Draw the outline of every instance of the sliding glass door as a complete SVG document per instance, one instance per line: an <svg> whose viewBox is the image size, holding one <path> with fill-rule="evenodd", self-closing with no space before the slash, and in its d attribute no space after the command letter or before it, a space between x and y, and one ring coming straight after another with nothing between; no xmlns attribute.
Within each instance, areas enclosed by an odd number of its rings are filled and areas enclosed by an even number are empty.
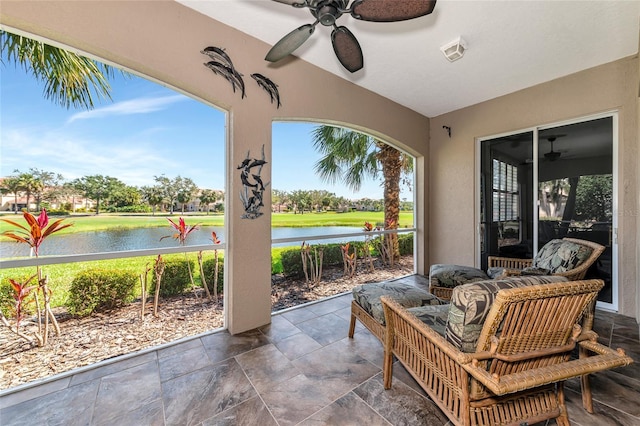
<svg viewBox="0 0 640 426"><path fill-rule="evenodd" d="M616 272L615 203L614 143L616 130L616 116L612 114L578 122L532 129L518 133L497 136L479 141L479 247L479 263L486 269L488 256L499 256L525 258L533 257L540 247L552 239L569 237L595 241L605 246L605 251L588 273L588 277L604 279L605 285L598 298L600 305L617 310Z"/></svg>

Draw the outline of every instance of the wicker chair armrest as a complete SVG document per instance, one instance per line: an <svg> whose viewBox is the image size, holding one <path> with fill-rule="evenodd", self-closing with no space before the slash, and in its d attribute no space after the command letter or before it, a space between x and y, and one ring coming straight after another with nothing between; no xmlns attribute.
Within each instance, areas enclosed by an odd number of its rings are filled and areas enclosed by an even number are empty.
<svg viewBox="0 0 640 426"><path fill-rule="evenodd" d="M429 291L435 296L444 301L450 301L454 288L453 288L431 285Z"/></svg>
<svg viewBox="0 0 640 426"><path fill-rule="evenodd" d="M587 341L579 343L596 355L572 360L562 363L551 365L499 376L495 374L491 374L484 368L484 364L475 360L462 366L465 370L494 394L503 395L538 387L564 380L609 369L625 366L630 364L634 361L620 349L615 350L595 342Z"/></svg>
<svg viewBox="0 0 640 426"><path fill-rule="evenodd" d="M513 269L520 270L533 265L533 259L524 259L492 256L488 256L488 267L490 268L494 267L499 268Z"/></svg>
<svg viewBox="0 0 640 426"><path fill-rule="evenodd" d="M521 276L522 274L522 270L518 269L504 269L502 273L499 277L496 277L499 279L511 277L516 276Z"/></svg>
<svg viewBox="0 0 640 426"><path fill-rule="evenodd" d="M393 337L396 329L401 321L403 326L407 326L416 331L419 335L423 336L437 347L450 358L461 364L468 363L472 361L471 355L463 352L459 350L443 337L417 318L394 300L388 296L382 296L381 298L385 312L385 318L387 326L387 337L388 341L393 341Z"/></svg>

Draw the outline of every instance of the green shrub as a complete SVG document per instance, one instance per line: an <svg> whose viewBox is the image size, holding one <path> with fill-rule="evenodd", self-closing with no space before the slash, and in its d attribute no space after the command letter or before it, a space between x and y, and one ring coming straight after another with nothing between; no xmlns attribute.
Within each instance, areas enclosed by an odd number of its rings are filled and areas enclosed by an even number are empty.
<svg viewBox="0 0 640 426"><path fill-rule="evenodd" d="M191 260L188 261L175 259L177 260L166 260L159 293L163 297L174 296L182 294L186 289L190 288L191 284L189 273L189 265L193 274L194 270L195 262ZM152 281L149 292L150 295L155 293L155 274L152 270Z"/></svg>
<svg viewBox="0 0 640 426"><path fill-rule="evenodd" d="M0 284L0 312L7 318L13 318L15 315L15 306L14 291L11 285L8 281L5 281Z"/></svg>
<svg viewBox="0 0 640 426"><path fill-rule="evenodd" d="M203 260L203 268L205 280L210 291L213 295L213 291L215 268L215 258ZM224 263L224 258L220 255L218 258L219 265L218 266L218 295L223 295Z"/></svg>
<svg viewBox="0 0 640 426"><path fill-rule="evenodd" d="M49 209L51 210L47 210L47 215L52 216L67 216L71 214L71 211L70 211L66 209Z"/></svg>
<svg viewBox="0 0 640 426"><path fill-rule="evenodd" d="M406 255L413 254L413 248L414 250L413 241L413 233L409 233L407 234L400 234L398 238L400 255L402 256Z"/></svg>
<svg viewBox="0 0 640 426"><path fill-rule="evenodd" d="M131 206L127 206L119 207L114 209L115 212L128 213L148 213L152 212L152 210L151 206L145 205L129 205Z"/></svg>
<svg viewBox="0 0 640 426"><path fill-rule="evenodd" d="M300 252L299 248L282 251L281 256L281 261L284 275L290 277L302 277L304 274L302 266L302 261Z"/></svg>
<svg viewBox="0 0 640 426"><path fill-rule="evenodd" d="M138 277L134 272L118 270L94 269L88 269L76 275L73 280L69 290L69 295L66 304L67 309L72 315L86 316L98 311L113 309L123 306L131 301L138 281Z"/></svg>

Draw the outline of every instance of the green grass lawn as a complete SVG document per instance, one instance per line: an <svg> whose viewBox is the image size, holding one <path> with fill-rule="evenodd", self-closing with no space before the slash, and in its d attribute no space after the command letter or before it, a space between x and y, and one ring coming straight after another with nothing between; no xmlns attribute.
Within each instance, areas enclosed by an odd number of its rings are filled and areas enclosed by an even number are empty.
<svg viewBox="0 0 640 426"><path fill-rule="evenodd" d="M169 226L167 218L177 221L180 216L179 212L173 215L161 214L152 215L120 214L108 214L104 213L99 215L74 215L61 217L51 216L50 222L59 218L64 218L64 223L70 223L74 225L61 231L57 235L72 233L96 231L115 229L126 229L146 227L158 227ZM384 220L384 212L350 212L346 213L324 212L299 214L287 213L272 213L272 227L306 227L329 226L339 226L362 227L366 221L382 227ZM191 214L183 216L188 225L198 224L205 226L224 226L224 218L222 214ZM413 226L413 212L400 212L400 227L404 228ZM21 215L3 214L0 218L13 220L24 225L25 222ZM16 228L4 221L0 221L0 233Z"/></svg>
<svg viewBox="0 0 640 426"><path fill-rule="evenodd" d="M63 306L67 298L70 283L79 272L91 268L127 270L140 274L145 270L146 265L152 264L154 256L117 259L43 266L43 273L49 277L50 288L53 290L52 307ZM76 215L65 217L64 223L73 223L72 227L62 230L60 234L67 233L97 231L122 228L126 229L144 227L169 227L166 217L170 217L176 222L180 214L168 215L145 215L101 214L99 215ZM341 226L362 227L366 221L376 225L382 225L384 216L382 212L355 212L343 213L328 212L299 214L287 213L276 213L272 215L272 226L277 227L300 227ZM23 281L35 273L35 267L25 268L0 269L0 283L5 284L11 278ZM184 216L188 224L196 224L212 226L223 226L223 215L194 214ZM297 245L290 247L278 247L272 249L272 273L282 273L281 253L285 250L298 247ZM400 227L411 227L413 222L413 212L402 212L400 218ZM5 214L0 217L13 220L21 224L26 224L21 215ZM16 229L5 222L0 221L0 232ZM199 271L195 270L194 277L199 284ZM196 253L189 253L189 258L195 261ZM184 258L180 254L164 256L168 259L177 256ZM205 252L205 257L213 255L209 252ZM59 218L52 216L50 222Z"/></svg>

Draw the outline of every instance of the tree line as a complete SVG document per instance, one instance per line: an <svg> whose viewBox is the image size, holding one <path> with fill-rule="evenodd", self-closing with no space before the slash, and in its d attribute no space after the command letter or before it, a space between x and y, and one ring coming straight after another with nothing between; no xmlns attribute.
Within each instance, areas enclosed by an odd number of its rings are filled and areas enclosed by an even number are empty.
<svg viewBox="0 0 640 426"><path fill-rule="evenodd" d="M129 185L114 177L102 175L92 175L65 181L64 177L59 174L31 167L26 173L14 169L14 174L3 179L0 188L2 194L14 194L14 213L18 212L18 197L22 196L26 198L26 207L29 211L33 200L38 212L43 206L58 205L60 210L76 211L77 200L85 199L85 210L95 210L97 215L102 210L136 212L155 212L159 208L173 213L178 205L183 214L187 205L198 199L208 214L213 204L214 209L222 209L224 194L222 190L200 189L191 179L180 176L169 178L163 175L154 176L155 185L137 187Z"/></svg>
<svg viewBox="0 0 640 426"><path fill-rule="evenodd" d="M66 181L61 174L30 167L26 173L15 169L13 175L3 178L0 187L1 194L14 196L14 213L18 212L18 197L25 197L28 211L33 203L37 212L43 207L58 206L58 210L75 211L79 200L85 200L85 211L95 210L97 215L102 211L147 212L166 211L172 214L177 207L184 213L186 206L198 199L201 209L207 212L223 210L225 191L199 188L192 179L180 176L169 178L164 175L154 176L155 184L139 187L128 185L117 178L103 175L92 175ZM272 192L272 203L274 212L290 211L302 214L313 211L347 211L351 210L384 211L384 200L365 198L351 200L325 190L302 190L286 191L275 189ZM402 200L400 210L413 210L413 203Z"/></svg>

